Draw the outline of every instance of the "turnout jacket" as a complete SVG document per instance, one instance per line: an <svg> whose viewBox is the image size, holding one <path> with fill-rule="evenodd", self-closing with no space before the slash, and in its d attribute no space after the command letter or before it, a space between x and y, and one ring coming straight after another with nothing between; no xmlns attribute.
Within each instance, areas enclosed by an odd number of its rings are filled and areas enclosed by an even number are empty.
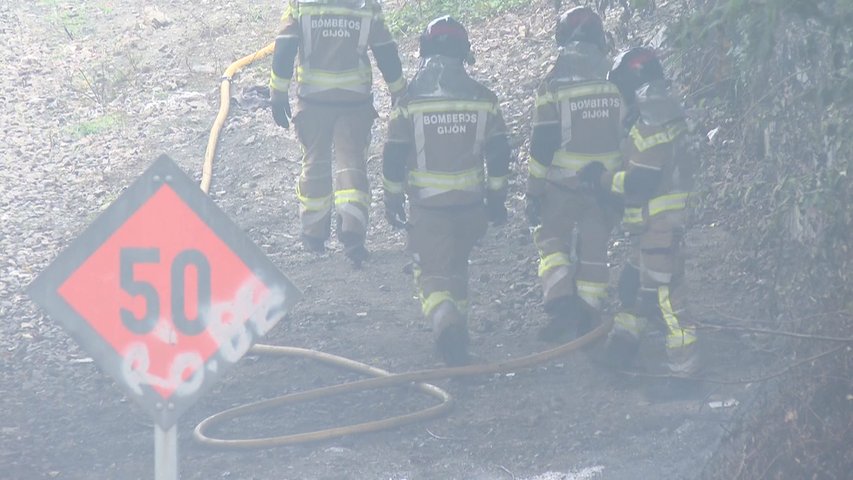
<svg viewBox="0 0 853 480"><path fill-rule="evenodd" d="M646 85L638 91L635 108L639 114L635 122L630 126L624 142L624 164L617 172L603 174L601 185L613 194L624 197L625 205L623 224L630 233L648 233L649 226L659 230L671 230L681 228L685 220L688 198L692 189L695 166L686 143L687 126L683 110L678 102L670 93L665 83L661 81ZM661 242L654 241L645 248L667 248L669 240L661 238ZM670 233L661 233L669 239Z"/></svg>
<svg viewBox="0 0 853 480"><path fill-rule="evenodd" d="M536 95L529 163L528 193L533 196L543 195L546 180L567 188L576 188L578 184L576 176L579 170L593 161L599 161L610 171L616 171L621 164L619 142L621 135L620 120L622 101L617 87L605 79L611 62L595 45L583 42L575 42L563 48L555 64L538 87Z"/></svg>
<svg viewBox="0 0 853 480"><path fill-rule="evenodd" d="M496 95L487 88L469 77L461 60L438 55L427 58L392 112L387 141L383 156L383 181L386 195L407 193L411 204L426 207L443 207L482 204L485 196L488 202L503 202L506 196L510 154L505 125ZM484 170L484 157L488 168Z"/></svg>
<svg viewBox="0 0 853 480"><path fill-rule="evenodd" d="M405 87L397 46L385 24L380 3L376 0L291 0L283 13L274 51L270 88L287 93L294 73L294 60L298 53L299 60L295 73L298 86L297 95L301 99L326 103L362 103L370 100L373 79L371 66L367 51L371 50L379 68L393 95L400 93Z"/></svg>

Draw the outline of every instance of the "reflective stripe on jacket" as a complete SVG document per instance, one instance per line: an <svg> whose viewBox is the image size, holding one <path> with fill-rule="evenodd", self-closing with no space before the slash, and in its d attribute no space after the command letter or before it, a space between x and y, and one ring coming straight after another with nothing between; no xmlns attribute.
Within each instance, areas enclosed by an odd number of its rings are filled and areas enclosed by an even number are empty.
<svg viewBox="0 0 853 480"><path fill-rule="evenodd" d="M411 82L407 92L392 112L389 127L389 142L412 145L406 161L406 187L410 202L421 206L438 207L483 203L485 188L505 188L506 174L487 178L484 162L484 147L494 136L505 135L505 126L495 95L468 76L460 60L437 56L431 57Z"/></svg>
<svg viewBox="0 0 853 480"><path fill-rule="evenodd" d="M351 102L365 100L370 97L373 79L371 66L367 51L369 47L394 42L385 25L380 4L374 0L359 2L340 0L313 1L291 0L282 18L282 26L278 35L300 38L299 60L296 75L299 96L307 100L320 99L326 102L334 101Z"/></svg>
<svg viewBox="0 0 853 480"><path fill-rule="evenodd" d="M600 161L610 172L618 170L621 165L621 154L619 146L622 99L617 87L605 79L609 64L605 55L592 45L580 43L564 51L537 90L533 120L533 130L550 125L559 126L559 147L551 158L530 159L529 168L531 179L536 182L547 180L565 187L573 188L577 186L576 175L581 168L594 161Z"/></svg>
<svg viewBox="0 0 853 480"><path fill-rule="evenodd" d="M684 152L679 149L679 144L687 127L682 120L670 124L659 126L647 125L639 119L629 132L626 170L614 175L611 191L624 194L624 184L626 175L630 175L631 169L649 169L661 172L661 179L654 195L648 199L626 197L626 206L623 218L623 223L628 231L636 233L641 232L649 220L665 216L670 225L682 225L686 219L689 192L685 191L684 179L679 178L677 166Z"/></svg>

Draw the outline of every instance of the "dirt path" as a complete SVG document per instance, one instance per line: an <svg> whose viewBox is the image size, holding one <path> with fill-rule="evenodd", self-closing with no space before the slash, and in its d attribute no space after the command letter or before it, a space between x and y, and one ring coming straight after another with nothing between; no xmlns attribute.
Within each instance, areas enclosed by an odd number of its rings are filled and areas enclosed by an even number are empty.
<svg viewBox="0 0 853 480"><path fill-rule="evenodd" d="M45 318L23 294L23 287L161 152L168 152L192 175L199 176L202 155L217 104L218 76L230 61L266 44L275 25L279 1L227 8L217 1L113 2L6 2L0 8L2 62L11 72L1 78L0 124L7 140L0 147L2 161L0 313L0 382L3 394L0 425L0 477L14 479L151 479L153 457L152 426L140 409L123 398L120 389L94 366L52 319ZM738 386L709 388L709 398L658 404L647 402L641 380L627 381L593 364L585 353L532 370L462 382L441 382L458 400L453 415L427 424L307 446L237 453L204 449L191 441L190 430L205 416L237 404L352 379L347 375L302 361L248 357L183 418L179 426L183 479L425 479L696 478L724 432L734 409L709 409L708 399L748 398L748 391ZM292 133L275 128L267 111L239 103L243 89L266 83L268 61L242 74L234 88L238 101L224 131L211 196L306 294L290 322L272 331L267 342L325 350L397 372L437 366L404 266L403 236L385 226L377 204L368 240L373 257L364 270L352 271L338 250L317 259L300 251L294 191L300 156ZM535 274L535 253L524 223L520 196L525 176L519 163L513 180L510 224L489 232L472 259L472 350L485 360L500 360L544 349L533 333L543 320ZM532 2L533 17L506 14L471 29L479 60L474 72L498 92L517 146L523 151L533 90L551 52L549 2ZM426 406L429 399L393 389L305 405L229 426L226 433L238 436L303 431L369 419ZM702 319L711 315L714 305L746 303L730 295L716 261L726 246L726 234L707 226L691 233L692 278ZM738 338L712 335L712 375L728 375L737 364ZM413 44L403 41L410 75L415 64ZM372 154L379 152L385 121L376 126ZM388 112L384 92L376 100L381 112ZM374 200L380 199L379 182L374 180ZM373 178L378 178L378 161L371 162Z"/></svg>

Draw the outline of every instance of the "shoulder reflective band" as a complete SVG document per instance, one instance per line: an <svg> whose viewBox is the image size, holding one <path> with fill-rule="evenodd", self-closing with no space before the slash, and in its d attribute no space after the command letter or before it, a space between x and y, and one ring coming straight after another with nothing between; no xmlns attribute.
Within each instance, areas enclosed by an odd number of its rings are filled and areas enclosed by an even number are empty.
<svg viewBox="0 0 853 480"><path fill-rule="evenodd" d="M548 171L548 167L538 161L531 155L529 158L528 167L529 175L534 178L538 178L542 179L546 178Z"/></svg>
<svg viewBox="0 0 853 480"><path fill-rule="evenodd" d="M297 10L297 14L299 17L303 16L330 15L349 16L375 18L376 16L372 10L353 9L344 7L329 5L320 5L300 4Z"/></svg>
<svg viewBox="0 0 853 480"><path fill-rule="evenodd" d="M630 135L637 150L641 152L659 145L671 142L677 138L684 130L684 125L677 125L670 127L664 131L662 131L644 138L636 125L630 130Z"/></svg>
<svg viewBox="0 0 853 480"><path fill-rule="evenodd" d="M416 113L439 113L469 111L485 111L491 113L497 113L498 109L497 105L493 102L481 101L457 101L448 100L444 101L425 101L413 103L401 108L406 116Z"/></svg>
<svg viewBox="0 0 853 480"><path fill-rule="evenodd" d="M612 95L619 96L618 88L613 84L609 82L602 82L601 83L574 85L575 86L564 87L553 93L549 92L536 97L535 105L538 107L552 103L557 103L566 100L583 97L597 95Z"/></svg>
<svg viewBox="0 0 853 480"><path fill-rule="evenodd" d="M544 92L544 93L536 95L535 100L535 107L541 107L550 104L556 103L554 99L555 99L555 95L550 92Z"/></svg>
<svg viewBox="0 0 853 480"><path fill-rule="evenodd" d="M399 107L396 107L391 110L390 115L390 119L393 120L403 116L405 118L409 116L408 115L403 108Z"/></svg>
<svg viewBox="0 0 853 480"><path fill-rule="evenodd" d="M383 176L383 187L386 192L392 194L400 194L404 193L405 185L401 182L395 182L390 180Z"/></svg>
<svg viewBox="0 0 853 480"><path fill-rule="evenodd" d="M624 195L625 191L624 185L626 173L624 170L616 172L613 176L611 187L611 192Z"/></svg>
<svg viewBox="0 0 853 480"><path fill-rule="evenodd" d="M283 78L276 75L275 72L271 72L271 76L269 84L269 87L274 90L282 92L287 92L292 79L289 78Z"/></svg>
<svg viewBox="0 0 853 480"><path fill-rule="evenodd" d="M406 88L407 83L405 77L401 76L399 79L388 84L389 91L394 94L398 93L402 91Z"/></svg>
<svg viewBox="0 0 853 480"><path fill-rule="evenodd" d="M294 15L294 10L293 5L292 3L288 3L288 4L285 8L280 19L281 22L285 22L291 18L295 18L298 14Z"/></svg>
<svg viewBox="0 0 853 480"><path fill-rule="evenodd" d="M585 154L572 152L568 152L564 150L558 150L554 155L552 166L568 170L572 172L577 172L590 163L596 161L600 162L610 171L614 170L619 167L620 156L620 152L613 152L601 154Z"/></svg>
<svg viewBox="0 0 853 480"><path fill-rule="evenodd" d="M689 195L688 193L674 193L656 197L649 201L649 216L654 216L667 211L682 210L686 208Z"/></svg>

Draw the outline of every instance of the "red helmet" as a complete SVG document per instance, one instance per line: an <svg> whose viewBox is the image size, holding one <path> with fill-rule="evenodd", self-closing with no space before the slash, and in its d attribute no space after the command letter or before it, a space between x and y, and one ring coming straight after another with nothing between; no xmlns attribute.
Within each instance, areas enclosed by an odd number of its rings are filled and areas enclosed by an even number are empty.
<svg viewBox="0 0 853 480"><path fill-rule="evenodd" d="M560 16L556 27L555 38L558 45L565 46L572 42L577 41L591 43L599 47L602 51L606 50L606 40L602 21L599 15L589 7L578 6L569 10Z"/></svg>
<svg viewBox="0 0 853 480"><path fill-rule="evenodd" d="M444 16L435 19L429 23L420 37L419 53L421 58L425 58L436 55L444 55L464 60L470 59L471 47L467 31L461 23L449 16Z"/></svg>
<svg viewBox="0 0 853 480"><path fill-rule="evenodd" d="M613 67L606 77L617 86L625 97L633 97L634 92L642 86L656 80L663 80L665 77L662 64L653 50L647 47L635 47L621 53L616 59Z"/></svg>

